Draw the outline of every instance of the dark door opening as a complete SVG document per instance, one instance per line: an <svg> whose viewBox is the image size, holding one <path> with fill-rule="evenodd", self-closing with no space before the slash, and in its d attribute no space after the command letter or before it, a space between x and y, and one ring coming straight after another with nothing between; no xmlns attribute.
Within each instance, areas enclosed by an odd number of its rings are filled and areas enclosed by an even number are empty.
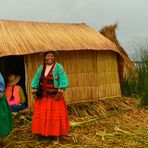
<svg viewBox="0 0 148 148"><path fill-rule="evenodd" d="M26 92L25 81L25 69L24 60L24 56L6 56L8 57L4 57L0 58L0 70L3 75L4 78L6 83L7 83L7 78L9 74L11 74L20 75L21 77L21 78L18 84L23 88L26 98L27 98Z"/></svg>

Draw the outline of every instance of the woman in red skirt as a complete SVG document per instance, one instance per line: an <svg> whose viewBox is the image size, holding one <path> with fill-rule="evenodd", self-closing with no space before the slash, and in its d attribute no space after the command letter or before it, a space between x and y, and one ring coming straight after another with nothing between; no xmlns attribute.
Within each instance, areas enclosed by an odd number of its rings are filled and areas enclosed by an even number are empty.
<svg viewBox="0 0 148 148"><path fill-rule="evenodd" d="M68 86L68 79L66 74L61 64L55 62L55 57L53 52L50 51L44 54L44 62L42 66L41 64L35 75L31 85L32 89L32 93L35 100L34 106L34 110L32 124L32 132L35 134L39 134L45 136L52 136L57 137L66 135L68 132L70 127L68 118L67 107L64 99L63 92L64 91L65 91Z"/></svg>

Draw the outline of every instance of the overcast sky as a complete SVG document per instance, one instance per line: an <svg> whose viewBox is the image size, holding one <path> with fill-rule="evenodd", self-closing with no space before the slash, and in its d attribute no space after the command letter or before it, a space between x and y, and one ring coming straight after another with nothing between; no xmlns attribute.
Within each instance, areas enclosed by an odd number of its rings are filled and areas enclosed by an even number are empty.
<svg viewBox="0 0 148 148"><path fill-rule="evenodd" d="M148 37L148 0L0 0L0 19L6 19L34 21L39 21L71 23L86 23L91 27L98 31L104 26L118 22L118 30L117 34L119 41L126 51L131 54L135 51L131 48L133 41L140 42L146 40Z"/></svg>

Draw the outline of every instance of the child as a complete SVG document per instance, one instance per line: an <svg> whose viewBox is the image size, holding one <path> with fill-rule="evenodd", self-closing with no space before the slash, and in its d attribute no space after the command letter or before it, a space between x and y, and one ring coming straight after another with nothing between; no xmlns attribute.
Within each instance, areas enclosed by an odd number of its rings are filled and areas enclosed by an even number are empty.
<svg viewBox="0 0 148 148"><path fill-rule="evenodd" d="M19 83L17 82L19 82L21 77L18 75L10 74L8 77L7 88L6 86L5 93L6 97L9 104L11 108L12 112L16 112L21 110L26 109L26 98L24 94L24 92L21 86L17 84Z"/></svg>

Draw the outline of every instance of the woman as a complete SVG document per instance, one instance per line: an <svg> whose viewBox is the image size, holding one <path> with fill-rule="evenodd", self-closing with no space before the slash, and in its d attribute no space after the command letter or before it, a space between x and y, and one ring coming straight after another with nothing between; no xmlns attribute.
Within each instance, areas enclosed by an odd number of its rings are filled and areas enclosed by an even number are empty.
<svg viewBox="0 0 148 148"><path fill-rule="evenodd" d="M31 85L32 89L32 92L35 100L34 107L34 111L32 125L32 132L35 134L40 134L44 136L52 136L57 137L57 142L59 138L59 136L63 136L66 135L69 130L69 122L68 118L67 109L64 98L63 94L63 90L64 92L68 86L68 79L66 74L61 64L55 62L55 57L53 52L50 51L44 54L44 63L38 69L38 70L35 75ZM40 85L42 89L42 95L41 97L37 97L36 92Z"/></svg>
<svg viewBox="0 0 148 148"><path fill-rule="evenodd" d="M0 72L0 136L5 136L9 134L12 130L12 114L9 106L5 96L4 94L5 84L4 80Z"/></svg>
<svg viewBox="0 0 148 148"><path fill-rule="evenodd" d="M6 97L9 104L13 113L14 112L20 111L26 109L26 98L23 90L21 86L18 84L21 78L21 76L12 74L11 73L8 77L7 88L6 86L5 93Z"/></svg>

